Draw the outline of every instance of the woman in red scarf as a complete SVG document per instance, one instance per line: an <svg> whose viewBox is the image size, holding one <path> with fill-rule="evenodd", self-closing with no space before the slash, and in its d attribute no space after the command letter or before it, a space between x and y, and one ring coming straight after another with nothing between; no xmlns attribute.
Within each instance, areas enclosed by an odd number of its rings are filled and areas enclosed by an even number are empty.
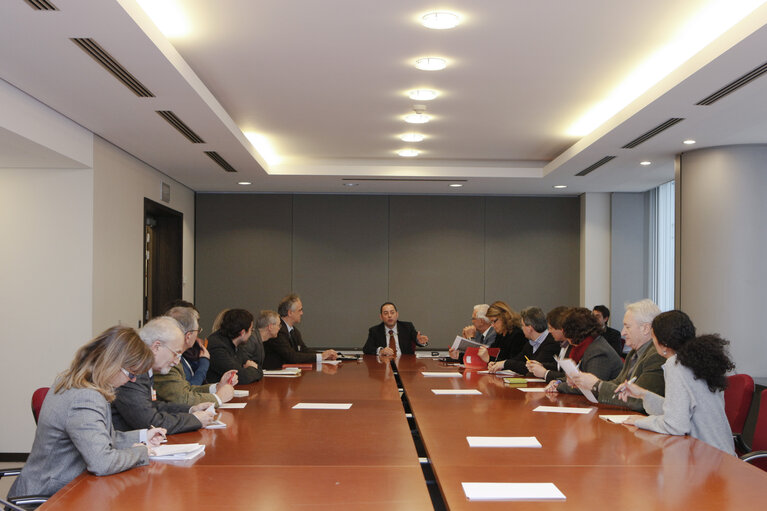
<svg viewBox="0 0 767 511"><path fill-rule="evenodd" d="M622 361L615 351L603 337L599 335L600 325L589 309L583 308L574 308L569 312L562 326L564 336L572 346L569 356L578 364L580 371L594 374L604 381L610 380L617 377L623 365ZM558 380L554 380L547 386L547 391L556 391L566 393L581 393L578 389Z"/></svg>

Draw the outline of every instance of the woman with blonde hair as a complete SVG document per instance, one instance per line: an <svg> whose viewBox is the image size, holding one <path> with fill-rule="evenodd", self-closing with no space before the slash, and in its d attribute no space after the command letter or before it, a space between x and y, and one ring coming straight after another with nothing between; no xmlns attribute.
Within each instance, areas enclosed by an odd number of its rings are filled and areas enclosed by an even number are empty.
<svg viewBox="0 0 767 511"><path fill-rule="evenodd" d="M85 470L99 476L113 474L137 466L148 464L148 457L153 447L158 446L165 436L165 430L161 428L123 432L114 432L109 404L115 399L115 389L148 370L153 362L152 352L132 328L116 326L105 331L78 350L69 368L59 375L46 397L40 412L38 426L30 455L21 473L9 491L10 498L27 495L52 495Z"/></svg>
<svg viewBox="0 0 767 511"><path fill-rule="evenodd" d="M496 360L505 360L513 357L519 353L524 346L526 339L521 328L521 318L509 305L502 301L496 301L491 304L487 311L486 315L496 333L495 341L491 347L501 349L496 357L492 357ZM486 346L481 346L477 355L485 362L489 362L491 357Z"/></svg>

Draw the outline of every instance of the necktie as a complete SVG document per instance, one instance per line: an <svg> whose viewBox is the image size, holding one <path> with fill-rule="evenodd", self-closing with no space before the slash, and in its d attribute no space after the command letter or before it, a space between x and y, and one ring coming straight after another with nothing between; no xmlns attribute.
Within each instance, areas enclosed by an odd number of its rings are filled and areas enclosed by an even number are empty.
<svg viewBox="0 0 767 511"><path fill-rule="evenodd" d="M396 342L395 338L393 334L393 330L389 328L388 334L389 332L389 340L388 347L391 348L396 354Z"/></svg>

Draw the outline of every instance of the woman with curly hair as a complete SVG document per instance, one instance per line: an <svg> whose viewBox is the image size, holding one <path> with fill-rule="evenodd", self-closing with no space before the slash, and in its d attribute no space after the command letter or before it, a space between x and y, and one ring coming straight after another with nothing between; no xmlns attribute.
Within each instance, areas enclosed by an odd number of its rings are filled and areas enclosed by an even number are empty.
<svg viewBox="0 0 767 511"><path fill-rule="evenodd" d="M652 322L652 339L658 352L667 360L663 366L665 381L665 398L632 383L624 385L620 397L625 400L629 397L641 398L649 417L632 416L625 423L635 425L640 428L672 435L689 435L731 454L735 454L732 433L725 413L723 392L727 385L727 374L736 367L729 357L726 347L729 343L716 334L695 337L695 329L689 317L684 312L673 310L659 315Z"/></svg>
<svg viewBox="0 0 767 511"><path fill-rule="evenodd" d="M602 380L610 380L617 377L623 365L621 359L605 339L600 334L600 324L589 309L579 307L571 309L567 314L562 324L563 335L572 346L568 356L577 363L580 371L593 374ZM552 380L547 388L548 392L580 393L579 389L559 380ZM528 367L531 371L535 368L532 362L528 362Z"/></svg>

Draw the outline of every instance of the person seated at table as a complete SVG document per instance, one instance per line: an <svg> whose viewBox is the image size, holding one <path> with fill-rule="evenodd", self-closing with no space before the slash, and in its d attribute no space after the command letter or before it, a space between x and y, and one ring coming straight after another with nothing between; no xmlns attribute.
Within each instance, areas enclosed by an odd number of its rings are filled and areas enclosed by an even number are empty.
<svg viewBox="0 0 767 511"><path fill-rule="evenodd" d="M114 474L134 467L148 464L148 456L164 437L166 431L161 428L116 432L112 425L112 417L109 403L115 399L115 389L150 369L153 361L152 351L144 344L132 328L116 326L107 330L77 350L69 368L57 377L42 406L31 452L20 474L11 487L8 496L12 498L30 495L51 496L85 470L99 476Z"/></svg>
<svg viewBox="0 0 767 511"><path fill-rule="evenodd" d="M620 332L617 330L608 326L610 315L610 310L604 305L596 305L593 309L592 313L600 324L600 334L616 352L619 356L623 357L623 345Z"/></svg>
<svg viewBox="0 0 767 511"><path fill-rule="evenodd" d="M429 338L417 331L412 322L398 321L398 312L395 304L391 302L386 302L380 306L380 317L383 322L369 328L368 336L362 353L386 356L398 356L402 354L414 354L416 346L426 346Z"/></svg>
<svg viewBox="0 0 767 511"><path fill-rule="evenodd" d="M186 377L184 368L187 363L182 355L181 361L170 369L167 374L154 374L154 387L159 400L185 404L190 406L205 402L215 402L217 406L232 399L234 395L233 385L238 384L235 370L224 374L218 383L207 385L191 385ZM198 340L197 334L201 329L199 325L199 316L196 310L190 307L174 307L168 311L166 315L178 321L184 333L184 348L188 350Z"/></svg>
<svg viewBox="0 0 767 511"><path fill-rule="evenodd" d="M653 320L661 311L649 298L627 305L624 317L622 334L627 346L631 348L625 359L623 367L617 377L611 380L603 380L587 372L582 372L573 380L574 386L590 389L600 403L618 406L624 406L636 411L644 411L642 400L634 398L630 398L625 402L618 397L616 392L619 386L629 379L636 378L636 383L646 389L660 395L664 394L664 381L662 365L666 361L657 351L651 341L651 324Z"/></svg>
<svg viewBox="0 0 767 511"><path fill-rule="evenodd" d="M281 318L282 323L277 337L265 345L265 359L264 364L266 369L280 369L283 364L292 364L319 363L323 360L335 360L338 355L335 350L329 349L322 352L316 352L309 349L305 343L296 325L301 322L303 314L303 306L300 298L297 294L293 293L283 298L279 303L277 311Z"/></svg>
<svg viewBox="0 0 767 511"><path fill-rule="evenodd" d="M463 328L461 333L461 337L472 340L477 343L490 347L494 344L496 336L496 332L486 314L489 308L488 304L478 304L473 307L472 316L472 324ZM448 351L451 358L463 361L463 353L458 350L453 350L451 346Z"/></svg>
<svg viewBox="0 0 767 511"><path fill-rule="evenodd" d="M237 351L239 361L244 364L249 360L255 362L258 367L263 367L265 355L264 343L277 337L280 327L280 317L275 311L269 310L261 310L255 321L255 327L252 334L246 343L240 346Z"/></svg>
<svg viewBox="0 0 767 511"><path fill-rule="evenodd" d="M567 377L560 367L558 360L568 358L572 347L570 343L565 337L562 329L564 321L571 308L564 306L557 306L548 313L546 318L549 331L555 341L559 343L560 349L556 357L557 367L553 370L545 368L539 361L532 360L526 364L529 371L535 376L543 379L547 382L554 380L563 380Z"/></svg>
<svg viewBox="0 0 767 511"><path fill-rule="evenodd" d="M486 315L492 326L496 334L495 340L492 347L501 349L497 355L493 357L493 361L509 359L517 355L522 349L527 342L521 327L521 318L509 305L502 301L495 301L487 310ZM490 354L487 346L483 345L479 348L478 357L486 363L490 362Z"/></svg>
<svg viewBox="0 0 767 511"><path fill-rule="evenodd" d="M171 434L196 430L209 424L214 420L214 413L208 410L214 402L205 402L192 406L184 404L166 402L157 400L154 388L154 373L167 374L180 359L183 346L183 333L179 324L175 319L165 316L161 316L151 320L138 331L139 336L153 353L153 365L147 374L138 375L135 380L122 385L117 391L115 399L112 403L112 416L115 429L122 431L145 428L155 426L165 428Z"/></svg>
<svg viewBox="0 0 767 511"><path fill-rule="evenodd" d="M522 331L528 341L517 355L508 359L490 363L487 368L491 373L500 370L510 370L520 374L527 374L528 370L526 364L527 360L536 360L548 369L553 369L557 366L553 357L559 350L559 345L548 331L546 318L542 310L537 307L527 307L521 311L522 325Z"/></svg>
<svg viewBox="0 0 767 511"><path fill-rule="evenodd" d="M605 380L610 380L616 377L622 368L622 361L615 351L599 333L601 328L597 320L589 309L583 308L574 308L567 315L563 324L563 334L572 347L569 356L578 366L579 370L591 373L598 378ZM546 389L566 393L580 393L580 390L573 388L564 381L552 380Z"/></svg>
<svg viewBox="0 0 767 511"><path fill-rule="evenodd" d="M209 354L202 339L199 338L203 330L202 325L196 333L197 337L197 341L182 354L182 359L181 363L186 379L192 385L201 385L205 383L209 364ZM199 321L199 312L192 303L181 299L171 301L165 308L165 312L161 315L167 315L170 310L176 307L193 308L197 315Z"/></svg>
<svg viewBox="0 0 767 511"><path fill-rule="evenodd" d="M695 329L688 315L678 309L658 314L652 324L652 340L656 349L666 360L663 366L665 381L665 398L634 383L626 383L619 394L620 399L637 398L642 400L649 417L631 416L623 423L635 425L640 428L672 435L690 435L730 454L735 455L732 433L724 406L724 391L727 385L727 376L735 367L728 354L726 348L729 342L714 334L695 337Z"/></svg>
<svg viewBox="0 0 767 511"><path fill-rule="evenodd" d="M220 379L234 370L238 384L248 384L260 380L263 376L263 368L249 358L243 347L248 341L253 333L254 321L253 315L249 311L242 309L229 309L223 316L220 328L208 337L208 347L211 357L211 366L209 370L209 378L216 380Z"/></svg>

